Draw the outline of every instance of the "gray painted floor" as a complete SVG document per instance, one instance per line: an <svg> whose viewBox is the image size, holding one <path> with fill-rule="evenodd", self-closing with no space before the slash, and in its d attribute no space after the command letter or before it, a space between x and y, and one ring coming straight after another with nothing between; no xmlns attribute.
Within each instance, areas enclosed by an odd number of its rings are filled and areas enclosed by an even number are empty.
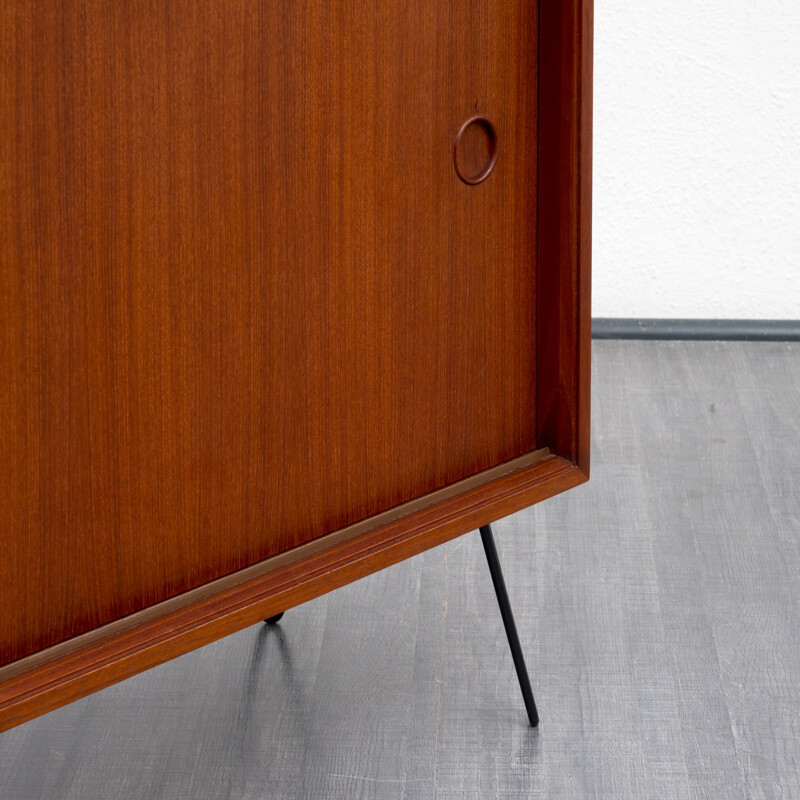
<svg viewBox="0 0 800 800"><path fill-rule="evenodd" d="M477 532L289 612L276 628L254 627L0 736L0 797L12 800L166 798L459 798L709 798L800 798L800 348L796 344L605 342L594 346L593 477L589 484L496 524L495 532L542 720L539 730L529 729Z"/></svg>

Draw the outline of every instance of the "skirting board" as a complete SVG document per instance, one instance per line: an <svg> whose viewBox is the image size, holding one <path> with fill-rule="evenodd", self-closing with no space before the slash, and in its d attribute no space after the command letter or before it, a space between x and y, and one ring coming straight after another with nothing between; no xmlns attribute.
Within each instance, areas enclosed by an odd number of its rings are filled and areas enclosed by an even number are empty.
<svg viewBox="0 0 800 800"><path fill-rule="evenodd" d="M599 339L701 340L783 341L800 341L800 320L745 320L723 319L650 319L626 318L593 318L592 323L592 339Z"/></svg>

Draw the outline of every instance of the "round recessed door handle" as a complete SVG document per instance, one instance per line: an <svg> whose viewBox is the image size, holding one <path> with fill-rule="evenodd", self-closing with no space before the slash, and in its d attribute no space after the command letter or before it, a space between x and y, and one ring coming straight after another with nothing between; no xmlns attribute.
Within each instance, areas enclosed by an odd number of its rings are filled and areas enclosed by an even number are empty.
<svg viewBox="0 0 800 800"><path fill-rule="evenodd" d="M496 165L498 154L498 139L496 130L490 119L484 115L475 115L466 120L458 131L454 145L453 157L455 169L458 176L464 183L471 185L479 184L487 179Z"/></svg>

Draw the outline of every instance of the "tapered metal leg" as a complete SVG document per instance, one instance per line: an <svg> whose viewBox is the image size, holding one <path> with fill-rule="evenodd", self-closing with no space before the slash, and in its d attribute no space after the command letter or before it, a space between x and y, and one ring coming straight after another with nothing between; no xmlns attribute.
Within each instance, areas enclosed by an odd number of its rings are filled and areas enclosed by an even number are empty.
<svg viewBox="0 0 800 800"><path fill-rule="evenodd" d="M539 718L526 667L498 556L490 524L479 529L502 617L524 701L531 726L536 727L539 723Z"/></svg>

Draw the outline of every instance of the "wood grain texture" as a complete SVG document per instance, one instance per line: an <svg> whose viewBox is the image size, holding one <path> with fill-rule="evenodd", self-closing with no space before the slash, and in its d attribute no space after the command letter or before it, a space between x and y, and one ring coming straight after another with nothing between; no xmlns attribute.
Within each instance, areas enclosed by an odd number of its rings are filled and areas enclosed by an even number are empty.
<svg viewBox="0 0 800 800"><path fill-rule="evenodd" d="M245 0L209 7L190 2L115 4L94 0L66 0L59 5L15 2L3 6L2 113L0 189L7 214L0 225L2 385L0 471L9 500L0 507L8 557L0 563L0 602L16 612L0 618L0 663L12 664L0 690L3 727L22 721L582 482L588 477L591 82L591 4L577 0L539 14L537 3L480 1L433 7L421 2L384 4L367 16L357 4L299 2L276 10ZM334 547L326 535L551 442L554 455L546 462ZM498 133L499 155L493 174L479 186L466 186L455 175L452 143L461 123L476 113L487 115ZM162 613L160 604L268 559L316 540L325 552ZM539 201L543 187L554 192L554 211ZM553 126L563 116L568 135L563 142ZM91 648L75 637L99 631ZM49 644L70 643L50 661ZM160 609L140 624L137 611ZM544 92L539 73L558 88ZM545 252L547 276L537 267Z"/></svg>
<svg viewBox="0 0 800 800"><path fill-rule="evenodd" d="M477 530L290 611L276 628L255 626L0 735L0 799L5 800L160 800L353 800L528 800L784 800L800 797L800 585L800 416L800 347L782 344L603 341L594 343L592 482L500 521L493 526L542 721L535 731L529 728Z"/></svg>
<svg viewBox="0 0 800 800"><path fill-rule="evenodd" d="M590 293L591 239L593 20L593 0L576 0L572 2L542 2L540 6L539 182L537 195L539 206L537 335L539 358L537 364L537 440L548 444L553 451L573 460L589 475L591 304Z"/></svg>
<svg viewBox="0 0 800 800"><path fill-rule="evenodd" d="M3 558L0 604L17 612L0 621L0 663L8 662L534 449L537 23L535 5L477 0L434 12L426 1L387 3L368 15L360 3L295 2L275 7L251 0L114 3L105 0L21 1L3 3L2 154L2 410ZM503 141L501 158L491 180L476 188L460 183L452 166L452 146L459 125L476 111L491 115Z"/></svg>

